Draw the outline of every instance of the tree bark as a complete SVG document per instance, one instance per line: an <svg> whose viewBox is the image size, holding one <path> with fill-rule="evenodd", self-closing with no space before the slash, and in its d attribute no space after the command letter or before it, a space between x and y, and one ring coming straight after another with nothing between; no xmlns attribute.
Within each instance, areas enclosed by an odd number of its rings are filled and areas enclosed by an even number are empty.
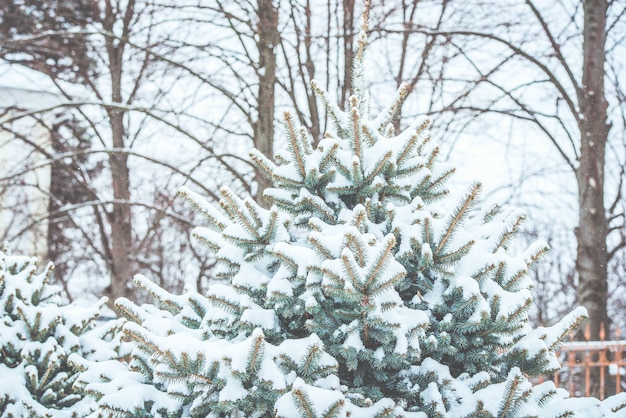
<svg viewBox="0 0 626 418"><path fill-rule="evenodd" d="M604 87L605 40L607 0L585 0L584 5L583 75L579 100L581 111L581 139L580 160L577 172L579 196L579 221L576 233L578 244L576 266L579 277L579 286L578 293L579 303L588 310L591 338L598 341L602 325L608 332L607 297L607 265L608 261L607 244L608 226L604 203L604 182L605 150L610 127L607 123L607 104Z"/></svg>
<svg viewBox="0 0 626 418"><path fill-rule="evenodd" d="M114 203L112 205L112 209L108 214L111 231L110 251L111 271L111 282L105 291L111 305L119 297L128 297L130 293L127 284L132 278L133 272L131 266L132 242L132 228L130 202L130 179L128 163L128 155L123 153L110 153L108 157L111 171L111 179ZM122 86L124 39L108 37L106 45L111 79L111 102L116 103L123 103ZM124 111L117 107L107 109L112 138L112 147L118 149L123 149L126 145L125 140ZM106 1L105 28L112 32L117 16L113 10L110 1ZM124 18L124 35L127 35L130 18L133 14L134 1L129 1Z"/></svg>
<svg viewBox="0 0 626 418"><path fill-rule="evenodd" d="M348 110L349 108L347 104L349 96L352 91L352 69L354 57L354 39L355 31L354 22L355 0L343 0L343 39L344 43L343 47L344 57L344 78L341 93L340 106L345 106Z"/></svg>
<svg viewBox="0 0 626 418"><path fill-rule="evenodd" d="M607 104L604 88L604 76L607 0L585 0L584 5L583 69L582 86L579 92L579 99L581 114L581 138L580 159L576 174L578 184L579 202L579 222L575 232L578 242L576 265L579 280L578 289L578 302L587 309L589 316L587 339L600 340L601 329L609 331L609 320L607 312L608 287L607 280L608 253L607 248L608 225L604 202L604 181L605 151L610 127L607 123ZM607 394L600 394L600 370L594 367L590 375L591 395L602 398Z"/></svg>
<svg viewBox="0 0 626 418"><path fill-rule="evenodd" d="M308 0L305 7L305 15L306 19L304 43L305 47L306 58L304 67L307 71L309 80L314 80L316 68L312 47L313 43L312 28L312 12L310 3ZM309 89L307 89L308 109L311 120L309 130L313 143L313 147L317 146L322 137L320 118L320 113L317 104L317 99L314 93ZM327 6L331 6L329 2Z"/></svg>
<svg viewBox="0 0 626 418"><path fill-rule="evenodd" d="M257 12L258 20L257 32L258 36L257 48L259 53L258 86L258 101L257 105L258 113L257 119L253 125L253 141L255 148L261 152L269 158L273 158L274 150L274 127L276 72L276 47L279 43L278 24L278 10L270 0L259 0ZM271 181L260 171L256 169L255 176L257 187L255 195L255 200L262 205L266 203L263 198L263 191L271 185Z"/></svg>

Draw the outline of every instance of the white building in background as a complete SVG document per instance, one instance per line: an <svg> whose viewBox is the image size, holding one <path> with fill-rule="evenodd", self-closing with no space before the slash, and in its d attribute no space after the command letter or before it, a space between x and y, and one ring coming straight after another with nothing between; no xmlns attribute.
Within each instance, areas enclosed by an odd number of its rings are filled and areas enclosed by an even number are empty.
<svg viewBox="0 0 626 418"><path fill-rule="evenodd" d="M59 97L47 92L4 86L0 78L0 243L8 241L12 253L36 256L41 260L45 260L47 256L48 212L51 169L46 153L52 152L50 127L55 117L52 112L37 113L36 112L60 103ZM34 116L18 117L32 111Z"/></svg>

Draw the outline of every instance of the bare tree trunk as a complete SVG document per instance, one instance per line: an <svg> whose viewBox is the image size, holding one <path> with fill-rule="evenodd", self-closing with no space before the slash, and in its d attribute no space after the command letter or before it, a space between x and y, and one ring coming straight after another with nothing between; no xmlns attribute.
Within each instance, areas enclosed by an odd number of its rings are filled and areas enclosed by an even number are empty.
<svg viewBox="0 0 626 418"><path fill-rule="evenodd" d="M259 54L258 85L258 116L253 126L253 140L255 148L268 157L273 159L274 147L274 125L275 103L276 69L276 47L279 43L278 24L278 9L273 5L272 0L259 0L257 12L258 20L257 32L259 36L257 47ZM255 174L256 187L255 199L259 204L264 204L263 191L272 184L258 169Z"/></svg>
<svg viewBox="0 0 626 418"><path fill-rule="evenodd" d="M405 81L408 85L407 92L409 93L413 91L429 69L428 59L437 42L437 38L434 36L427 37L424 44L421 48L420 60L412 66L409 60L410 56L415 54L414 50L409 48L412 32L410 28L416 24L415 19L419 14L418 10L419 2L407 3L402 2L403 25L405 29L402 34L398 69L396 73L395 80L397 89ZM440 12L435 29L439 30L443 22L449 0L443 0L441 4ZM400 131L402 118L402 107L397 114L394 124L396 131ZM410 78L406 75L411 75Z"/></svg>
<svg viewBox="0 0 626 418"><path fill-rule="evenodd" d="M608 226L604 203L604 184L605 150L610 127L607 123L607 104L604 88L605 39L607 0L585 0L584 5L583 77L579 100L582 115L581 128L581 149L579 166L576 173L579 193L579 222L576 233L578 243L576 265L579 278L578 293L578 302L588 310L590 339L599 340L602 326L608 332L609 321L607 311L608 292L607 285L607 267L608 259L607 244ZM600 396L599 370L592 370L592 396Z"/></svg>
<svg viewBox="0 0 626 418"><path fill-rule="evenodd" d="M343 0L343 28L344 52L344 77L341 94L340 103L341 107L347 105L348 98L352 90L352 76L353 54L354 56L353 45L355 32L354 24L355 0Z"/></svg>
<svg viewBox="0 0 626 418"><path fill-rule="evenodd" d="M598 340L601 326L608 327L608 318L606 306L607 296L607 263L608 259L606 242L608 231L604 202L604 183L605 149L610 127L607 123L607 103L604 89L605 37L607 0L585 0L584 45L583 84L579 99L583 118L582 122L580 162L577 173L579 193L579 223L576 232L578 242L577 269L579 276L579 302L589 311L591 337Z"/></svg>
<svg viewBox="0 0 626 418"><path fill-rule="evenodd" d="M111 230L110 255L112 264L111 275L111 282L106 292L112 302L122 296L129 297L129 291L127 284L132 278L133 273L131 267L132 225L131 221L129 172L126 154L116 153L110 153L109 158L114 201L112 210L109 215ZM123 115L121 111L111 110L110 116L115 148L122 148L124 144L123 139L123 128L121 124Z"/></svg>
<svg viewBox="0 0 626 418"><path fill-rule="evenodd" d="M313 80L315 76L315 65L312 48L312 25L311 21L312 13L310 2L307 1L305 9L306 22L304 43L305 47L306 55L305 67L307 71L310 80ZM307 94L308 103L311 120L311 125L309 129L310 134L313 139L313 145L316 146L322 137L320 122L320 114L317 104L317 100L314 93L308 89Z"/></svg>
<svg viewBox="0 0 626 418"><path fill-rule="evenodd" d="M109 153L109 159L114 201L112 211L108 214L111 227L110 256L111 266L111 282L105 291L110 303L122 296L129 297L129 289L127 284L132 278L132 271L130 258L132 253L132 228L130 202L130 185L127 153ZM124 44L124 39L109 37L107 41L107 52L111 77L111 102L116 103L122 103L122 83ZM125 143L124 112L118 108L108 108L107 112L111 128L112 142L113 147L117 149L124 149ZM111 3L107 1L105 13L105 28L112 30L116 16L111 7ZM128 26L134 11L134 1L130 0L124 18L124 35L126 35Z"/></svg>

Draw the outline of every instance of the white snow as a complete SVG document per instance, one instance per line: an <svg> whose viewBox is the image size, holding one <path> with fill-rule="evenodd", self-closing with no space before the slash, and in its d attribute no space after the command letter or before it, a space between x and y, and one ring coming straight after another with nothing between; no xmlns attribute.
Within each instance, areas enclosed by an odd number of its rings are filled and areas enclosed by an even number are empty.
<svg viewBox="0 0 626 418"><path fill-rule="evenodd" d="M250 309L246 309L242 314L240 320L247 323L260 327L264 329L273 329L277 327L277 317L275 312L271 309L264 309L255 307Z"/></svg>

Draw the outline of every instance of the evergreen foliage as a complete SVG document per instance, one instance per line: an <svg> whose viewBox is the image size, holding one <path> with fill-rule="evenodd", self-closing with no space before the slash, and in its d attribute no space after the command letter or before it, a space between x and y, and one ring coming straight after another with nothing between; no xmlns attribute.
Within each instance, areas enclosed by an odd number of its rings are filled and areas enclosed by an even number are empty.
<svg viewBox="0 0 626 418"><path fill-rule="evenodd" d="M205 296L189 291L182 295L171 295L140 275L134 281L155 298L155 305L138 306L123 298L116 303L128 320L123 332L135 344L128 363L72 358L84 370L78 382L98 400L101 414L122 417L349 417L464 417L579 416L577 410L592 411L595 416L618 416L626 404L624 395L601 401L572 402L550 381L533 386L527 377L551 373L560 367L554 353L561 341L586 317L583 309L576 310L551 328L531 329L527 313L532 302L528 271L548 247L541 241L517 256L509 246L524 217L521 213L497 209L479 210L480 184L471 185L465 194L449 193L445 185L455 169L437 159L438 149L431 139L428 118L420 118L404 131L396 134L391 123L407 92L401 87L392 105L373 119L364 74L364 55L367 39L365 26L355 52L353 94L345 112L334 105L315 82L312 86L335 126L316 146L291 115L285 114L286 148L274 161L255 151L252 160L272 179L274 187L264 193L272 207L262 208L249 197L240 198L227 188L222 189L219 209L185 187L179 192L205 217L209 226L196 228L193 236L218 258L217 275L227 282L213 285Z"/></svg>
<svg viewBox="0 0 626 418"><path fill-rule="evenodd" d="M104 301L92 307L86 308L63 304L59 287L49 284L54 265L50 264L38 274L36 259L11 255L4 249L0 255L0 417L19 417L26 416L49 417L72 417L85 416L96 408L95 402L76 391L73 386L78 375L68 362L68 357L74 353L98 360L117 357L120 344L121 321L111 322L98 326L96 321Z"/></svg>

